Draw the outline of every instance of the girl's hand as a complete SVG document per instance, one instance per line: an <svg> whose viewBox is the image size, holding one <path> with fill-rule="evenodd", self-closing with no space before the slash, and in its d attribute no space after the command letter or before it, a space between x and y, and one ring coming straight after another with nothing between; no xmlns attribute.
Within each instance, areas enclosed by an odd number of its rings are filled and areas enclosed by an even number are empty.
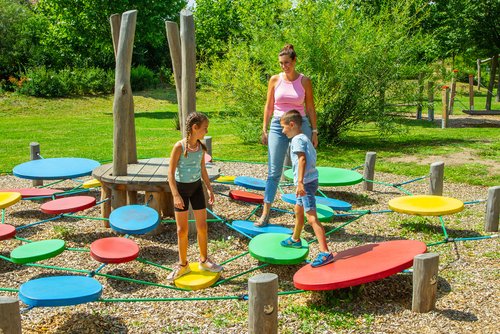
<svg viewBox="0 0 500 334"><path fill-rule="evenodd" d="M215 197L213 191L211 189L207 189L207 191L209 198L208 202L211 206L214 203L215 199Z"/></svg>
<svg viewBox="0 0 500 334"><path fill-rule="evenodd" d="M261 141L263 145L268 145L268 135L266 131L263 131L261 137Z"/></svg>
<svg viewBox="0 0 500 334"><path fill-rule="evenodd" d="M184 203L182 197L178 194L173 196L174 206L175 207L179 209L184 209Z"/></svg>
<svg viewBox="0 0 500 334"><path fill-rule="evenodd" d="M305 188L304 189L304 184L301 182L299 182L297 186L296 193L296 197L299 198L297 197L302 197L306 195Z"/></svg>

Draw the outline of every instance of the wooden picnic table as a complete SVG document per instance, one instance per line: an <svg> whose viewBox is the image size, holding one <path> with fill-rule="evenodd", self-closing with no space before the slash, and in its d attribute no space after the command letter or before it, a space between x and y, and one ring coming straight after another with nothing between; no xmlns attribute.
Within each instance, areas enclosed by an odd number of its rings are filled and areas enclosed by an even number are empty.
<svg viewBox="0 0 500 334"><path fill-rule="evenodd" d="M145 191L145 202L151 207L157 210L161 216L173 216L174 211L173 200L168 182L168 158L151 158L149 159L140 159L136 164L127 164L127 175L121 176L113 176L113 163L111 163L99 166L93 170L92 176L100 181L102 185L101 196L101 200L110 198L111 200L106 201L101 204L101 213L103 218L109 218L110 210L129 204L138 204L137 191ZM207 170L210 180L216 179L220 174L219 168L211 164L206 164Z"/></svg>

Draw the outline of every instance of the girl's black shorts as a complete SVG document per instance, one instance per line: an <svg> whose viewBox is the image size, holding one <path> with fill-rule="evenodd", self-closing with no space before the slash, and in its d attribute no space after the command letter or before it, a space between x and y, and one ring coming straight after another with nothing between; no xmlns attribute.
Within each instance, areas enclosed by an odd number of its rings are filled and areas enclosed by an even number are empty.
<svg viewBox="0 0 500 334"><path fill-rule="evenodd" d="M178 212L182 212L187 211L189 207L189 203L191 203L192 209L195 210L205 209L206 205L204 193L201 178L200 180L190 183L184 183L176 181L177 188L179 193L183 200L184 204L183 210L176 207L173 209Z"/></svg>

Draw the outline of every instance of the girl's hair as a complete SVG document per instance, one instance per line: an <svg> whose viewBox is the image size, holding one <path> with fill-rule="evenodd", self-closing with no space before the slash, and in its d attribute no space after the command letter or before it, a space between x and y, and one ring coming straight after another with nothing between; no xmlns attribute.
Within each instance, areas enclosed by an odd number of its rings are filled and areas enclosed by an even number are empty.
<svg viewBox="0 0 500 334"><path fill-rule="evenodd" d="M292 60L295 60L296 56L296 52L295 54L294 48L292 44L285 44L285 45L280 52L279 55L280 56L288 55Z"/></svg>
<svg viewBox="0 0 500 334"><path fill-rule="evenodd" d="M187 135L186 136L186 144L184 150L184 156L187 157L188 153L188 151L187 151L189 139L191 135L193 126L196 125L201 126L205 121L208 122L208 117L204 114L196 112L191 112L193 113L188 114L186 121L185 127ZM198 141L198 142L201 146L204 152L208 151L207 150L206 146L199 140Z"/></svg>

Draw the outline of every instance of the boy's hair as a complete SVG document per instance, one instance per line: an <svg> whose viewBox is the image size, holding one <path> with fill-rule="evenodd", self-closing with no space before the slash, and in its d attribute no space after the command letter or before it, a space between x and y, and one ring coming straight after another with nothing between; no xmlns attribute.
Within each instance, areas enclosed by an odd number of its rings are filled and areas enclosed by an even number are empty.
<svg viewBox="0 0 500 334"><path fill-rule="evenodd" d="M291 123L289 122L293 122L300 128L302 125L302 117L299 111L292 109L284 114L281 118L282 122L287 125Z"/></svg>
<svg viewBox="0 0 500 334"><path fill-rule="evenodd" d="M197 112L193 112L189 113L186 119L185 130L186 128L186 145L184 151L184 155L186 158L188 153L187 148L187 142L188 142L192 132L192 128L195 124L196 125L200 126L204 121L208 122L209 120L207 116L205 114ZM198 140L204 152L208 151L207 150L206 146L199 140Z"/></svg>

